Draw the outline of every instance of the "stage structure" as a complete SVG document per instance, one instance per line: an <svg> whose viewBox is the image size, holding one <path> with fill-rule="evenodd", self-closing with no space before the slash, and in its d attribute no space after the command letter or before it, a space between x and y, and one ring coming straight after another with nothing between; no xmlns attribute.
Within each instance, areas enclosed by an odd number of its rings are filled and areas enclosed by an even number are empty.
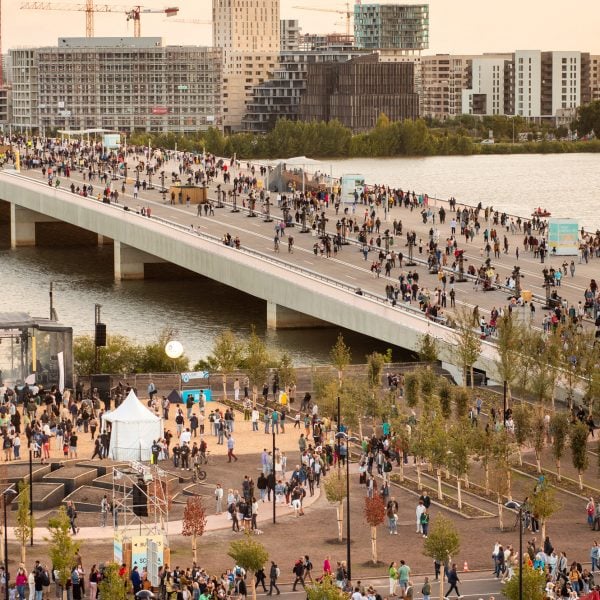
<svg viewBox="0 0 600 600"><path fill-rule="evenodd" d="M151 554L155 563L153 567L159 567L168 563L169 550L168 545L168 532L170 500L168 478L168 473L155 465L148 465L132 460L128 466L113 467L113 486L112 490L114 538L114 560L119 564L125 563L131 568L136 564L141 571L148 566L148 555L149 543L152 547Z"/></svg>

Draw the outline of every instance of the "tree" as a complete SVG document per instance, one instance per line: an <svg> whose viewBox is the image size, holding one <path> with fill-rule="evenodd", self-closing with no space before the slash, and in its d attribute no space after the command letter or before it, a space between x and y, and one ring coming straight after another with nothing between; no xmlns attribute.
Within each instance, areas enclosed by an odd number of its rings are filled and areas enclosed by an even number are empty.
<svg viewBox="0 0 600 600"><path fill-rule="evenodd" d="M593 132L595 133L597 137L600 136L600 101L595 101L590 103L580 106L578 110L578 118L575 124L576 129L579 136L587 135Z"/></svg>
<svg viewBox="0 0 600 600"><path fill-rule="evenodd" d="M410 372L405 375L404 396L407 404L410 408L414 408L417 406L419 399L419 393L420 383L418 375L416 372Z"/></svg>
<svg viewBox="0 0 600 600"><path fill-rule="evenodd" d="M206 510L203 503L202 497L197 496L193 496L188 498L184 511L183 517L182 536L191 537L193 558L193 562L197 563L197 538L202 536L205 531L207 522Z"/></svg>
<svg viewBox="0 0 600 600"><path fill-rule="evenodd" d="M448 463L457 480L457 496L458 508L462 510L462 504L461 481L463 477L466 479L470 468L469 451L471 444L471 428L467 422L456 422L451 428L448 435Z"/></svg>
<svg viewBox="0 0 600 600"><path fill-rule="evenodd" d="M351 362L351 352L349 347L345 344L343 336L340 332L335 344L330 351L330 357L332 362L337 369L339 385L342 386L344 371Z"/></svg>
<svg viewBox="0 0 600 600"><path fill-rule="evenodd" d="M452 411L452 388L444 376L439 379L438 395L440 407L443 416L446 420L450 419Z"/></svg>
<svg viewBox="0 0 600 600"><path fill-rule="evenodd" d="M428 333L420 336L417 351L419 356L419 360L430 365L437 362L439 359L439 348L437 340Z"/></svg>
<svg viewBox="0 0 600 600"><path fill-rule="evenodd" d="M97 587L101 598L109 598L112 600L126 600L128 595L126 583L123 578L119 575L119 571L120 565L109 561L104 568L102 578Z"/></svg>
<svg viewBox="0 0 600 600"><path fill-rule="evenodd" d="M527 442L531 436L532 426L532 414L529 405L522 403L514 407L512 417L513 415L514 431L515 439L517 443L519 460L519 464L522 465L522 458L521 449Z"/></svg>
<svg viewBox="0 0 600 600"><path fill-rule="evenodd" d="M385 364L385 356L378 352L374 352L366 356L367 364L367 373L368 383L371 388L376 389L381 386L381 377L383 372L383 368Z"/></svg>
<svg viewBox="0 0 600 600"><path fill-rule="evenodd" d="M142 347L134 343L124 335L108 335L107 340L107 346L98 349L98 372L103 373L118 373L122 374L135 373L139 368L142 357ZM73 342L73 356L75 372L81 376L87 376L95 373L95 350L94 337L90 335L76 336Z"/></svg>
<svg viewBox="0 0 600 600"><path fill-rule="evenodd" d="M341 543L343 539L343 502L346 497L347 487L346 478L346 474L339 469L331 470L329 475L323 481L323 485L328 502L336 505L338 532L338 541Z"/></svg>
<svg viewBox="0 0 600 600"><path fill-rule="evenodd" d="M221 333L215 338L212 349L212 353L208 359L209 368L221 374L223 387L223 398L227 399L227 376L239 367L243 358L243 345L229 328Z"/></svg>
<svg viewBox="0 0 600 600"><path fill-rule="evenodd" d="M425 449L426 457L430 462L436 473L437 483L437 493L438 499L443 500L442 483L442 469L447 465L448 457L448 441L444 421L441 414L437 414L427 425Z"/></svg>
<svg viewBox="0 0 600 600"><path fill-rule="evenodd" d="M58 573L58 582L64 590L66 584L76 563L80 547L80 543L73 540L70 530L70 521L64 506L61 506L55 516L49 518L47 527L50 534L50 538L45 538L49 543L49 556L56 572Z"/></svg>
<svg viewBox="0 0 600 600"><path fill-rule="evenodd" d="M456 556L460 549L460 542L458 533L452 521L439 513L432 522L428 535L424 542L423 551L424 555L433 559L443 565L449 562L452 556ZM444 578L440 576L440 598L444 598Z"/></svg>
<svg viewBox="0 0 600 600"><path fill-rule="evenodd" d="M307 600L347 600L348 596L342 589L337 586L331 576L325 575L321 581L316 581L309 586L306 587Z"/></svg>
<svg viewBox="0 0 600 600"><path fill-rule="evenodd" d="M529 600L544 600L545 596L546 574L539 569L535 569L519 557L521 564L517 569L514 575L504 585L502 591L508 600L519 600L522 598ZM522 579L522 597L519 592L519 570L523 568Z"/></svg>
<svg viewBox="0 0 600 600"><path fill-rule="evenodd" d="M463 376L463 386L467 387L467 371L470 370L471 382L471 387L474 388L474 377L473 366L477 359L481 351L481 340L478 331L473 327L472 316L464 310L458 311L456 322L456 332L455 337L457 344L457 355Z"/></svg>
<svg viewBox="0 0 600 600"><path fill-rule="evenodd" d="M521 353L520 334L521 329L516 323L510 312L506 316L499 318L497 325L497 330L498 334L497 339L498 358L496 361L496 366L501 380L507 382L507 399L509 403L511 399L511 390L512 386L516 380L520 369L520 351Z"/></svg>
<svg viewBox="0 0 600 600"><path fill-rule="evenodd" d="M464 388L454 388L454 396L456 415L457 419L463 419L467 414L468 405L470 400L468 391Z"/></svg>
<svg viewBox="0 0 600 600"><path fill-rule="evenodd" d="M253 403L256 403L257 397L257 387L266 381L270 362L270 355L264 342L257 334L254 325L252 325L251 332L246 345L244 357L244 365L247 372L252 383Z"/></svg>
<svg viewBox="0 0 600 600"><path fill-rule="evenodd" d="M538 474L542 474L541 463L541 457L546 441L546 427L543 413L538 410L531 420L531 442L535 452L536 460L536 465Z"/></svg>
<svg viewBox="0 0 600 600"><path fill-rule="evenodd" d="M562 412L558 412L551 417L550 424L550 432L552 439L552 453L555 460L557 472L557 478L560 483L561 479L561 460L566 447L570 424L567 414Z"/></svg>
<svg viewBox="0 0 600 600"><path fill-rule="evenodd" d="M19 541L21 552L21 562L26 563L26 548L31 536L32 529L35 525L33 518L30 514L30 483L21 482L19 485L19 492L16 519L17 525L14 529L15 537Z"/></svg>
<svg viewBox="0 0 600 600"><path fill-rule="evenodd" d="M258 570L262 568L269 558L268 552L264 546L256 540L247 532L242 538L230 543L228 554L235 562L238 565L251 574L248 578L250 585L253 600L256 600L256 592L254 575Z"/></svg>
<svg viewBox="0 0 600 600"><path fill-rule="evenodd" d="M583 472L587 469L588 463L587 445L588 429L584 423L578 422L571 427L570 438L570 444L572 456L572 461L574 468L578 471L579 485L580 491L583 491Z"/></svg>
<svg viewBox="0 0 600 600"><path fill-rule="evenodd" d="M494 438L491 431L481 428L475 428L471 435L473 440L473 448L476 454L474 459L480 460L484 469L484 489L486 496L490 491L490 466L494 453Z"/></svg>
<svg viewBox="0 0 600 600"><path fill-rule="evenodd" d="M547 521L556 511L561 508L555 497L555 490L545 482L529 499L532 514L539 519L541 527L541 539L545 541L546 535L546 527Z"/></svg>
<svg viewBox="0 0 600 600"><path fill-rule="evenodd" d="M372 562L376 565L378 563L377 544L377 527L383 523L386 515L386 507L382 498L378 493L371 498L367 497L365 499L364 515L366 522L370 525L371 531Z"/></svg>
<svg viewBox="0 0 600 600"><path fill-rule="evenodd" d="M283 352L280 359L278 366L278 370L281 384L283 388L290 387L296 384L297 378L296 369L294 368L292 360L290 356L287 352Z"/></svg>

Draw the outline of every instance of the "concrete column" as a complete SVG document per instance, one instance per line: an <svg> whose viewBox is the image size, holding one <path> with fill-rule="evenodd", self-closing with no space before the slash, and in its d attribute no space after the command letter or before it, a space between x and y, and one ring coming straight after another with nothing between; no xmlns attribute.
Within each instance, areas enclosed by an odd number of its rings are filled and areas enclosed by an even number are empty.
<svg viewBox="0 0 600 600"><path fill-rule="evenodd" d="M27 246L35 246L36 242L35 227L37 213L11 203L10 208L11 242L11 248Z"/></svg>
<svg viewBox="0 0 600 600"><path fill-rule="evenodd" d="M267 301L267 327L270 329L298 329L307 328L330 327L331 324L316 318L272 302Z"/></svg>
<svg viewBox="0 0 600 600"><path fill-rule="evenodd" d="M144 279L144 263L162 263L166 261L131 247L121 242L114 240L114 266L115 280L135 280Z"/></svg>

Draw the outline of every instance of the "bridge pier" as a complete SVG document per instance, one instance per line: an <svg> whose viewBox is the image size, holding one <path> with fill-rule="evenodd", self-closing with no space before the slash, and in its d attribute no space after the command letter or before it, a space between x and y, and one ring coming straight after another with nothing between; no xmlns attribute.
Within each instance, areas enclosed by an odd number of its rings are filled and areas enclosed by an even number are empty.
<svg viewBox="0 0 600 600"><path fill-rule="evenodd" d="M144 279L145 275L144 267L145 263L164 263L165 261L159 258L115 240L114 243L114 272L116 281L125 280L135 280Z"/></svg>
<svg viewBox="0 0 600 600"><path fill-rule="evenodd" d="M55 222L56 220L52 218L23 207L19 206L14 203L10 203L10 220L11 242L11 248L34 246L36 245L36 223L42 223Z"/></svg>
<svg viewBox="0 0 600 600"><path fill-rule="evenodd" d="M267 329L292 329L315 328L323 328L332 326L330 323L269 301L267 301Z"/></svg>

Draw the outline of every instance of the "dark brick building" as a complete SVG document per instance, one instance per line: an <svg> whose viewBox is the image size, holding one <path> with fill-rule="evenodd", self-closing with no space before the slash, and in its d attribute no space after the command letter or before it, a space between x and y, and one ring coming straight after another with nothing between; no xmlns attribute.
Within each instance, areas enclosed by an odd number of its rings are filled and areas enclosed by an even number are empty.
<svg viewBox="0 0 600 600"><path fill-rule="evenodd" d="M392 121L417 118L419 114L419 99L415 87L414 64L410 62L380 62L376 53L338 64L330 63L308 65L306 93L301 97L299 119L308 121L313 120L324 121L337 120L356 132L363 131L373 128L379 115L383 113Z"/></svg>

